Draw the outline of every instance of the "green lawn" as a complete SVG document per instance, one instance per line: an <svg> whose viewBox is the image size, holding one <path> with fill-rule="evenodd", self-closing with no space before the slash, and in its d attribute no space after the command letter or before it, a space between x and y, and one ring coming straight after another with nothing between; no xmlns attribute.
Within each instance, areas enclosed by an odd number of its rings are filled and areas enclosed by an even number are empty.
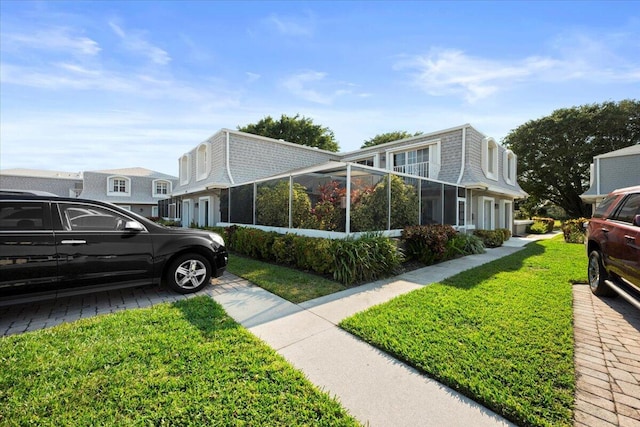
<svg viewBox="0 0 640 427"><path fill-rule="evenodd" d="M329 280L317 275L244 257L236 255L229 256L228 271L246 279L266 290L294 303L299 303L343 290L347 287L337 282Z"/></svg>
<svg viewBox="0 0 640 427"><path fill-rule="evenodd" d="M334 399L319 391L281 357L236 323L209 297L198 297L179 302L85 319L44 330L0 338L0 426L36 425L41 426L151 426L169 425L192 426L215 425L233 426L358 425Z"/></svg>
<svg viewBox="0 0 640 427"><path fill-rule="evenodd" d="M575 382L572 316L572 283L586 280L586 259L583 245L566 244L560 237L547 241L530 244L523 250L507 257L457 275L445 281L405 295L344 320L340 326L356 335L521 425L544 426L571 426Z"/></svg>

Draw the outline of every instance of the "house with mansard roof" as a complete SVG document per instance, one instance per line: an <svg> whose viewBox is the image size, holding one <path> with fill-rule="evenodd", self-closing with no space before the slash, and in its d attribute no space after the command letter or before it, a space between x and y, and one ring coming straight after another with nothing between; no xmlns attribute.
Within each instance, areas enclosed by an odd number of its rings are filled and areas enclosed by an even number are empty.
<svg viewBox="0 0 640 427"><path fill-rule="evenodd" d="M0 171L0 188L7 189L44 191L64 197L75 197L110 202L145 216L158 216L158 202L169 197L177 181L177 177L142 168L125 168L121 169L90 171L75 173L54 171L23 169L9 169Z"/></svg>
<svg viewBox="0 0 640 427"><path fill-rule="evenodd" d="M419 194L416 223L448 223L461 230L507 228L512 229L515 200L527 196L516 181L517 161L515 154L469 125L465 125L420 135L346 153L334 153L288 142L227 129L221 130L179 158L179 180L172 193L173 210L181 219L183 225L244 224L269 228L270 224L261 224L259 211L256 215L256 199L260 190L266 183L289 179L293 193L293 184L297 183L307 190L312 210L327 196L322 191L330 182L344 198L339 205L349 213L356 183L370 182L370 189L358 189L366 192L381 182L383 176L399 176ZM350 233L348 220L340 231ZM390 218L383 230L389 231L393 222ZM286 228L294 226L292 219Z"/></svg>

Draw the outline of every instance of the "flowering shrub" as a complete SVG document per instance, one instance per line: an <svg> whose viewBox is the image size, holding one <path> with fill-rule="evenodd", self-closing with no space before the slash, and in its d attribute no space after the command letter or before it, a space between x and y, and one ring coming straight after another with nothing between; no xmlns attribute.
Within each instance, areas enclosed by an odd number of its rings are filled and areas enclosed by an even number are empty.
<svg viewBox="0 0 640 427"><path fill-rule="evenodd" d="M586 229L585 229L584 225L589 219L583 217L576 219L572 219L565 221L562 225L562 229L564 237L565 242L570 243L584 243Z"/></svg>

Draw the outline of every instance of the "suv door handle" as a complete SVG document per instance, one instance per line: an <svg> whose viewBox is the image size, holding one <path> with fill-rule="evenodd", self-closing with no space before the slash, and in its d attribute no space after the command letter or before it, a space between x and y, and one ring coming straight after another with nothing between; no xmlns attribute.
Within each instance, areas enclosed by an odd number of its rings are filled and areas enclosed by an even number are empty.
<svg viewBox="0 0 640 427"><path fill-rule="evenodd" d="M602 227L601 230L602 231L606 233L608 233L610 230L606 228Z"/></svg>
<svg viewBox="0 0 640 427"><path fill-rule="evenodd" d="M627 235L625 235L624 238L629 241L633 241L635 240L635 236Z"/></svg>
<svg viewBox="0 0 640 427"><path fill-rule="evenodd" d="M62 239L61 244L70 245L76 245L85 244L87 243L86 240L63 240Z"/></svg>

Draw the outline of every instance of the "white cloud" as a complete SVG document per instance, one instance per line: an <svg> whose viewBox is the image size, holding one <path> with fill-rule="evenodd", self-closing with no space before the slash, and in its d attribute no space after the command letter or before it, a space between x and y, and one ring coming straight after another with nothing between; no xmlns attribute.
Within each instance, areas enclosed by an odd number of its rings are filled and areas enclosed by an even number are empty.
<svg viewBox="0 0 640 427"><path fill-rule="evenodd" d="M27 49L33 50L63 52L76 56L96 56L101 50L99 44L95 41L87 37L78 35L74 35L71 29L64 27L54 27L28 33L2 33L1 36L3 44L3 49L23 51Z"/></svg>
<svg viewBox="0 0 640 427"><path fill-rule="evenodd" d="M245 74L247 77L247 81L248 83L252 83L260 79L261 77L261 75L256 73L250 72L245 72Z"/></svg>
<svg viewBox="0 0 640 427"><path fill-rule="evenodd" d="M289 36L303 36L308 37L313 35L315 25L311 16L300 18L286 17L282 17L272 13L266 20L268 24L276 29L281 34Z"/></svg>
<svg viewBox="0 0 640 427"><path fill-rule="evenodd" d="M631 82L640 81L640 56L618 53L617 49L624 51L625 46L633 46L634 42L619 35L609 37L603 36L602 41L581 33L568 33L557 37L550 43L552 50L551 54L539 56L534 55L514 60L500 60L470 55L458 49L432 49L428 54L409 57L399 61L394 66L394 70L409 70L413 78L413 83L429 94L434 96L453 95L459 96L472 103L509 89L519 84L533 83L561 83L571 81L585 81L601 84L609 82Z"/></svg>
<svg viewBox="0 0 640 427"><path fill-rule="evenodd" d="M354 93L354 85L347 82L327 80L328 74L324 72L312 71L306 71L292 75L284 79L281 84L295 96L304 100L315 103L325 105L329 105L333 104L335 100L346 95L353 95L359 97L367 97L371 94L363 93Z"/></svg>
<svg viewBox="0 0 640 427"><path fill-rule="evenodd" d="M125 48L137 54L141 54L149 59L153 62L160 65L167 65L171 60L170 55L164 50L152 44L145 39L143 32L137 31L126 32L123 28L114 22L110 20L109 25L117 36L121 39Z"/></svg>

